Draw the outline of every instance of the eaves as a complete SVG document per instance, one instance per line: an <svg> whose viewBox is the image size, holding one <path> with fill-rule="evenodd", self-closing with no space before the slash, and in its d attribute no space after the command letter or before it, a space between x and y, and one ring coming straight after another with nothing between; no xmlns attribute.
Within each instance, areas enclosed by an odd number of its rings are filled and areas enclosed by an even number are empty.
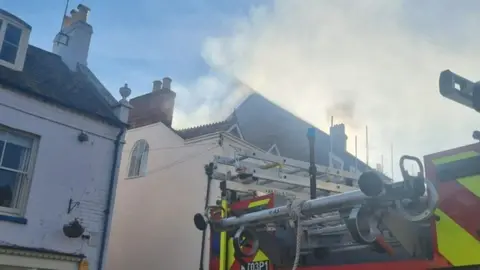
<svg viewBox="0 0 480 270"><path fill-rule="evenodd" d="M110 125L117 127L124 128L128 127L128 124L124 123L114 116L112 111L112 116L108 117L97 114L78 108L66 105L62 102L34 92L27 88L19 87L17 85L7 84L4 82L0 82L0 87L5 89L11 91L21 94L30 96L30 97L43 102L50 104L55 105L60 107L83 115L98 121L104 122Z"/></svg>

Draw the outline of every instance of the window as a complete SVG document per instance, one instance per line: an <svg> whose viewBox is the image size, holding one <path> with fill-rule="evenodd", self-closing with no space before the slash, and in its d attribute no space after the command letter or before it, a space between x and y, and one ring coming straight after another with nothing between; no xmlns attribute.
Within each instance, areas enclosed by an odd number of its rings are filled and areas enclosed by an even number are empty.
<svg viewBox="0 0 480 270"><path fill-rule="evenodd" d="M31 173L33 165L32 155L33 146L35 141L33 137L26 136L14 131L9 130L0 126L0 211L9 213L20 214L25 205L29 189L29 182L31 178Z"/></svg>
<svg viewBox="0 0 480 270"><path fill-rule="evenodd" d="M22 29L9 23L3 22L5 23L0 23L0 31L3 35L3 41L0 50L0 60L2 60L15 65L15 60L16 60L22 34Z"/></svg>
<svg viewBox="0 0 480 270"><path fill-rule="evenodd" d="M146 140L140 140L135 143L131 153L129 168L128 173L128 177L133 177L144 176L146 172L148 158L149 146Z"/></svg>
<svg viewBox="0 0 480 270"><path fill-rule="evenodd" d="M344 166L344 163L342 159L331 152L329 153L330 163L330 167L333 167L335 169L343 170Z"/></svg>

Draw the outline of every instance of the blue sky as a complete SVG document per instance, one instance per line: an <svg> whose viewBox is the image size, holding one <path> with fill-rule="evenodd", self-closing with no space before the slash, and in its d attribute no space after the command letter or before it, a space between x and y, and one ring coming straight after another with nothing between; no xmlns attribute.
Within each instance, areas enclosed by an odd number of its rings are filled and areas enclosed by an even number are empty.
<svg viewBox="0 0 480 270"><path fill-rule="evenodd" d="M235 18L246 15L251 5L266 2L249 0L234 1L198 0L168 1L164 0L124 0L120 1L108 0L70 0L69 11L80 3L92 8L88 20L94 29L89 58L89 66L114 95L118 96L117 90L126 80L132 88L134 96L150 91L152 81L167 76L184 85L190 85L198 77L209 72L209 68L201 56L202 45L205 38L224 34L230 31ZM52 0L36 1L0 0L1 7L23 19L33 27L30 43L47 50L51 50L53 37L59 30L66 0Z"/></svg>

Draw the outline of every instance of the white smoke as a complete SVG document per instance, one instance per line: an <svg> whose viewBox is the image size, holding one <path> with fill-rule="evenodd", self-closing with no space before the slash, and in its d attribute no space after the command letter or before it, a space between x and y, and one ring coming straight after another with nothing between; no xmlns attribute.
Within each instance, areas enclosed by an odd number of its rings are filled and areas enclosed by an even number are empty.
<svg viewBox="0 0 480 270"><path fill-rule="evenodd" d="M251 92L250 88L230 78L226 78L217 73L201 77L197 79L194 85L186 86L175 84L173 88L177 94L176 101L176 109L174 113L173 122L174 128L179 129L201 125L224 120L227 116L231 114L237 105L243 101Z"/></svg>
<svg viewBox="0 0 480 270"><path fill-rule="evenodd" d="M332 113L336 122L346 122L349 136L349 150L354 151L354 135L358 135L360 157L365 160L365 125L369 127L370 165L380 161L380 156L384 154L384 162L389 164L390 144L394 144L395 160L402 154L421 155L472 142L471 135L479 121L480 115L468 109L441 97L438 90L438 77L442 70L449 69L471 80L480 78L480 37L476 34L480 27L480 18L477 13L480 4L466 1L461 3L474 5L461 7L459 2L448 1L354 0L277 0L271 5L253 7L249 16L239 19L230 35L219 37L210 37L205 42L203 53L205 59L213 68L233 75L269 99L300 117L327 131ZM202 119L216 113L200 106L199 114Z"/></svg>

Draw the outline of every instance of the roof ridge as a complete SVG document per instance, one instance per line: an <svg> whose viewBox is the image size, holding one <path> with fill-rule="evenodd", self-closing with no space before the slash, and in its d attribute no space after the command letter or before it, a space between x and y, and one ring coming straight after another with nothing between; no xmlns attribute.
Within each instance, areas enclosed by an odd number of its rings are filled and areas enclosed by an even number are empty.
<svg viewBox="0 0 480 270"><path fill-rule="evenodd" d="M189 127L181 129L177 129L177 131L181 132L182 131L187 131L200 128L209 127L221 124L225 124L231 122L227 119L225 120L219 121L205 124Z"/></svg>

